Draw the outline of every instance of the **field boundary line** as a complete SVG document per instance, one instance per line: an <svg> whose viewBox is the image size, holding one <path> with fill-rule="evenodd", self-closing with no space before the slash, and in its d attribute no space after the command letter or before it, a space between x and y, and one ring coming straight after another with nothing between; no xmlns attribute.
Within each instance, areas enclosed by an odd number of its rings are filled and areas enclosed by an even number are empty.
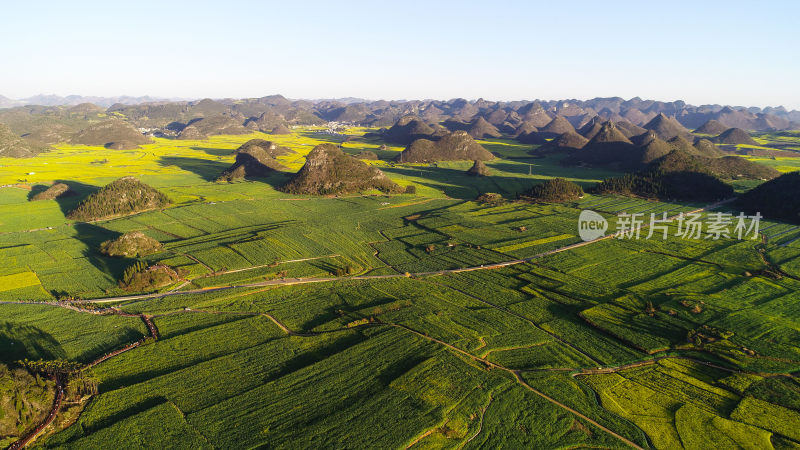
<svg viewBox="0 0 800 450"><path fill-rule="evenodd" d="M229 289L290 285L339 281L384 279L406 277L420 277L467 272L472 271L497 269L526 263L552 255L610 239L618 237L620 232L612 234L588 241L580 242L537 254L530 257L497 263L483 264L479 266L416 273L412 274L364 275L345 277L298 278L271 280L261 282L238 285L218 286L182 291L172 291L113 297L106 297L83 300L90 303L107 303L149 299L177 295L201 294ZM728 199L685 213L688 214L716 208L734 199ZM647 228L647 224L641 224L636 230ZM187 257L194 258L187 253ZM674 219L677 215L669 219Z"/></svg>
<svg viewBox="0 0 800 450"><path fill-rule="evenodd" d="M508 368L467 352L452 345L413 329L405 325L392 323L385 323L388 325L406 330L423 338L439 344L451 350L466 356L474 361L478 361L490 367L495 368L511 373L516 378L517 382L527 389L553 404L588 422L596 427L626 444L636 449L643 450L641 446L611 430L607 428L585 415L545 394L529 385L520 375L520 371Z"/></svg>
<svg viewBox="0 0 800 450"><path fill-rule="evenodd" d="M45 420L30 433L11 444L8 448L10 450L17 450L23 448L35 440L55 419L60 411L64 396L63 384L60 376L56 375L55 377L56 381L56 395L49 413Z"/></svg>
<svg viewBox="0 0 800 450"><path fill-rule="evenodd" d="M486 412L493 401L494 397L491 393L487 404L481 410L481 417L479 423L479 427L476 433L461 445L459 449L463 448L466 444L470 442L479 436L482 430L484 419Z"/></svg>

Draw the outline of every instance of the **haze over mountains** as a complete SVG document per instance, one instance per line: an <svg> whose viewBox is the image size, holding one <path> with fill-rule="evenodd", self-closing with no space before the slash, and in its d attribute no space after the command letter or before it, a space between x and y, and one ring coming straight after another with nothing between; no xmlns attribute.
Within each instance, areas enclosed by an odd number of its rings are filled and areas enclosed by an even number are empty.
<svg viewBox="0 0 800 450"><path fill-rule="evenodd" d="M255 116L253 123L264 113L280 113L288 123L337 121L356 123L373 126L390 126L404 115L415 114L427 121L435 121L451 118L465 123L465 131L479 116L494 127L502 128L505 122L515 125L523 121L540 128L546 127L557 115L566 118L574 128L580 128L595 116L608 120L625 121L641 126L656 118L660 114L675 118L684 128L695 129L713 119L726 126L758 131L800 128L800 111L787 109L781 106L764 108L720 105L691 105L679 100L670 102L642 99L637 97L627 100L617 97L582 100L526 100L498 102L481 99L469 101L464 99L374 101L351 98L331 100L290 100L278 95L247 99L194 100L158 99L147 96L139 97L97 97L41 95L19 100L13 100L0 95L0 108L13 108L27 105L52 106L76 105L90 103L122 113L130 119L152 118L169 113L172 117L188 113L187 121L195 116L191 110L200 110L207 115L213 112L218 114L243 115L245 119ZM561 120L551 125L558 131L565 127ZM478 125L483 129L487 126L481 121ZM273 120L270 129L278 124Z"/></svg>
<svg viewBox="0 0 800 450"><path fill-rule="evenodd" d="M186 99L174 98L160 98L148 96L118 96L110 97L73 95L61 96L53 94L40 94L29 97L18 99L13 99L0 94L0 108L6 108L18 106L33 105L50 106L77 105L83 103L92 103L104 107L108 107L116 103L127 104L137 104L149 102L164 101L178 101Z"/></svg>

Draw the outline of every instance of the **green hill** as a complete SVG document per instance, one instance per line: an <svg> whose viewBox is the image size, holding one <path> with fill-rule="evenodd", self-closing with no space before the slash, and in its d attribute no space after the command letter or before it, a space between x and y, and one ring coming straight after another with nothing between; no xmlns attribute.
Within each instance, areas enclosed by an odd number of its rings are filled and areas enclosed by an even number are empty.
<svg viewBox="0 0 800 450"><path fill-rule="evenodd" d="M706 122L698 128L694 130L694 133L700 134L717 135L721 134L729 128L716 120L712 119Z"/></svg>
<svg viewBox="0 0 800 450"><path fill-rule="evenodd" d="M800 224L800 196L797 195L800 190L800 172L789 172L760 185L743 194L737 201L737 206L747 212L752 214L759 212L766 217Z"/></svg>
<svg viewBox="0 0 800 450"><path fill-rule="evenodd" d="M534 152L538 153L560 151L565 151L570 152L579 150L585 146L588 142L588 140L576 132L572 131L568 131L546 143L534 151Z"/></svg>
<svg viewBox="0 0 800 450"><path fill-rule="evenodd" d="M566 164L611 165L626 168L635 167L639 162L633 143L617 128L615 123L608 120L587 144L562 161Z"/></svg>
<svg viewBox="0 0 800 450"><path fill-rule="evenodd" d="M618 128L626 137L630 138L634 136L640 135L646 132L647 130L632 123L624 120L619 120L616 124Z"/></svg>
<svg viewBox="0 0 800 450"><path fill-rule="evenodd" d="M74 132L72 128L60 123L42 123L31 128L30 131L22 135L22 138L46 144L55 144L68 141Z"/></svg>
<svg viewBox="0 0 800 450"><path fill-rule="evenodd" d="M467 175L474 176L486 176L490 174L488 168L483 161L475 160L472 167L467 171Z"/></svg>
<svg viewBox="0 0 800 450"><path fill-rule="evenodd" d="M655 131L659 138L664 140L668 140L678 136L688 136L689 134L688 130L681 125L674 117L669 117L662 113L660 113L643 126L645 129Z"/></svg>
<svg viewBox="0 0 800 450"><path fill-rule="evenodd" d="M578 130L578 133L588 140L590 140L598 133L599 133L603 125L602 119L598 116L594 116L593 118L588 121L585 125Z"/></svg>
<svg viewBox="0 0 800 450"><path fill-rule="evenodd" d="M523 144L534 145L539 145L544 144L548 141L534 129L533 131L525 132L520 134L516 136L517 141Z"/></svg>
<svg viewBox="0 0 800 450"><path fill-rule="evenodd" d="M659 138L655 131L649 130L645 134L633 137L633 142L637 144L641 149L641 155L640 162L646 164L651 162L666 155L672 151L672 148L669 143Z"/></svg>
<svg viewBox="0 0 800 450"><path fill-rule="evenodd" d="M290 129L285 125L281 124L273 128L270 132L270 134L275 135L287 135L291 134L291 133Z"/></svg>
<svg viewBox="0 0 800 450"><path fill-rule="evenodd" d="M0 124L0 157L23 158L33 157L40 153L48 151L52 149L50 146L26 139L21 138L15 134L4 124Z"/></svg>
<svg viewBox="0 0 800 450"><path fill-rule="evenodd" d="M88 102L84 102L66 109L67 113L89 114L93 113L96 114L100 114L105 113L105 108Z"/></svg>
<svg viewBox="0 0 800 450"><path fill-rule="evenodd" d="M514 135L518 137L519 136L533 132L537 132L538 128L530 122L521 122L515 130Z"/></svg>
<svg viewBox="0 0 800 450"><path fill-rule="evenodd" d="M287 154L292 151L288 148L279 146L273 142L260 139L251 139L237 149L235 162L231 167L221 174L217 181L230 181L252 177L265 177L277 171L284 171L288 169L274 158L278 156Z"/></svg>
<svg viewBox="0 0 800 450"><path fill-rule="evenodd" d="M546 137L555 137L561 134L568 132L576 132L574 128L567 119L562 116L558 115L547 124L543 127L539 129L539 133Z"/></svg>
<svg viewBox="0 0 800 450"><path fill-rule="evenodd" d="M489 137L499 137L502 135L497 128L482 117L478 117L477 119L473 120L468 131L471 136L476 139L481 139Z"/></svg>
<svg viewBox="0 0 800 450"><path fill-rule="evenodd" d="M366 150L362 150L362 151L355 155L353 156L360 160L374 160L376 161L380 159L376 153L372 151Z"/></svg>
<svg viewBox="0 0 800 450"><path fill-rule="evenodd" d="M718 161L719 157L725 154L707 139L700 139L694 145L682 135L676 135L665 142L656 130L647 130L641 134L628 139L617 127L615 123L609 121L603 124L600 131L582 148L563 160L565 164L582 164L613 167L625 170L638 170L673 151L692 156L709 159L705 163L726 178L749 178L753 179L770 178L775 176L772 170L740 158L733 163L732 160ZM726 172L726 168L731 167L731 163L743 171L740 175Z"/></svg>
<svg viewBox="0 0 800 450"><path fill-rule="evenodd" d="M719 158L710 158L675 150L655 162L661 170L672 172L683 171L694 171L706 173L722 179L751 179L755 180L762 179L771 179L781 175L778 171L770 167L759 164L737 156L727 156Z"/></svg>
<svg viewBox="0 0 800 450"><path fill-rule="evenodd" d="M410 115L401 118L390 128L385 132L383 137L385 141L393 143L407 145L415 140L432 136L434 133L434 129L416 116Z"/></svg>
<svg viewBox="0 0 800 450"><path fill-rule="evenodd" d="M745 131L739 128L729 128L714 139L715 142L721 144L744 145L749 145L758 146L759 144Z"/></svg>
<svg viewBox="0 0 800 450"><path fill-rule="evenodd" d="M398 156L397 161L405 163L414 163L444 161L467 160L482 160L482 161L494 159L493 155L481 145L474 141L472 137L465 131L456 131L442 137L436 141L425 139L418 139L413 142Z"/></svg>
<svg viewBox="0 0 800 450"><path fill-rule="evenodd" d="M708 159L693 156L676 150L654 161L641 171L605 180L593 188L596 193L630 195L665 200L694 201L711 201L729 197L733 194L733 188L718 178L712 171L707 168Z"/></svg>
<svg viewBox="0 0 800 450"><path fill-rule="evenodd" d="M132 177L125 177L114 181L92 194L80 203L74 210L67 214L68 219L82 221L89 221L112 217L121 216L158 208L166 207L170 203L168 198L162 193Z"/></svg>
<svg viewBox="0 0 800 450"><path fill-rule="evenodd" d="M100 246L100 252L108 256L125 257L132 258L150 255L161 251L163 247L161 243L139 231L134 231L125 233L116 239L103 242Z"/></svg>
<svg viewBox="0 0 800 450"><path fill-rule="evenodd" d="M125 148L135 148L139 145L150 143L152 140L142 134L139 130L129 123L117 119L113 119L91 125L75 133L70 139L71 144L78 144L94 146L106 146L110 148L114 147L115 143L125 143Z"/></svg>
<svg viewBox="0 0 800 450"><path fill-rule="evenodd" d="M325 195L357 192L375 189L388 193L397 193L403 191L400 187L385 176L379 169L343 152L336 146L332 144L319 144L306 157L306 163L294 177L280 189L286 192L296 194Z"/></svg>
<svg viewBox="0 0 800 450"><path fill-rule="evenodd" d="M707 139L699 139L695 142L694 146L697 151L699 155L710 157L718 157L726 154L721 150L711 141Z"/></svg>
<svg viewBox="0 0 800 450"><path fill-rule="evenodd" d="M214 135L232 135L247 134L252 131L243 126L240 121L229 116L223 115L216 115L190 122L178 135L178 139L187 140L204 139Z"/></svg>
<svg viewBox="0 0 800 450"><path fill-rule="evenodd" d="M779 176L780 172L771 167L765 166L738 156L732 155L719 158L699 158L706 166L709 172L724 179L741 179L764 180L770 180Z"/></svg>
<svg viewBox="0 0 800 450"><path fill-rule="evenodd" d="M272 111L263 112L258 118L248 120L245 125L247 128L257 130L266 133L270 133L278 127L286 127L287 122L283 115Z"/></svg>
<svg viewBox="0 0 800 450"><path fill-rule="evenodd" d="M666 141L672 149L684 152L688 154L697 154L697 149L686 139L682 136L678 135Z"/></svg>

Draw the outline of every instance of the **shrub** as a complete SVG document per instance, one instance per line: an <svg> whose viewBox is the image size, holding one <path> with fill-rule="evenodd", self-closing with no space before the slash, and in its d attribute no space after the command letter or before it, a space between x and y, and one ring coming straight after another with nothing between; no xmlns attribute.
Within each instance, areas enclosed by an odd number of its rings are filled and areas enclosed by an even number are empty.
<svg viewBox="0 0 800 450"><path fill-rule="evenodd" d="M146 256L158 252L162 249L162 245L156 240L147 236L143 233L139 231L125 233L117 239L103 242L100 246L101 253L111 256L134 257Z"/></svg>
<svg viewBox="0 0 800 450"><path fill-rule="evenodd" d="M177 271L165 265L156 265L148 267L144 262L139 261L126 269L120 282L120 287L126 290L135 291L140 291L155 290L173 283L182 278L186 274L177 272Z"/></svg>
<svg viewBox="0 0 800 450"><path fill-rule="evenodd" d="M521 195L526 198L539 202L558 203L577 200L584 195L583 189L575 183L562 178L554 178L533 186L530 190Z"/></svg>
<svg viewBox="0 0 800 450"><path fill-rule="evenodd" d="M486 193L479 196L475 201L479 203L491 206L497 206L501 205L505 203L505 199L500 194L494 193Z"/></svg>

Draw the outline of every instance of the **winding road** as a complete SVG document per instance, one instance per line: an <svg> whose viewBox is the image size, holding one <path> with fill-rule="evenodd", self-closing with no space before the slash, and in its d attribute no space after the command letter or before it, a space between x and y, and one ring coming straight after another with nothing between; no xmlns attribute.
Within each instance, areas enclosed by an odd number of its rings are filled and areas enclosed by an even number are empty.
<svg viewBox="0 0 800 450"><path fill-rule="evenodd" d="M537 254L530 257L502 262L462 268L423 272L408 274L367 275L344 277L327 277L287 278L237 285L221 286L179 291L174 291L146 294L88 299L83 301L94 303L108 303L143 300L179 295L190 295L203 294L225 290L273 286L283 286L316 283L357 280L372 280L409 277L419 278L429 276L452 274L474 271L498 269L526 263L552 255L594 244L603 241L616 238L620 235L620 231L592 240L579 242ZM727 199L682 214L692 214L714 209L733 200ZM648 224L641 224L635 230L641 230L647 228ZM674 215L666 219L672 221L680 215ZM231 272L238 272L251 269L250 268L236 270Z"/></svg>
<svg viewBox="0 0 800 450"><path fill-rule="evenodd" d="M10 450L17 450L24 447L36 439L46 427L50 425L56 418L60 410L64 396L64 387L60 376L56 376L56 387L55 385L56 395L52 407L48 415L41 424L26 436L16 441L7 448Z"/></svg>

